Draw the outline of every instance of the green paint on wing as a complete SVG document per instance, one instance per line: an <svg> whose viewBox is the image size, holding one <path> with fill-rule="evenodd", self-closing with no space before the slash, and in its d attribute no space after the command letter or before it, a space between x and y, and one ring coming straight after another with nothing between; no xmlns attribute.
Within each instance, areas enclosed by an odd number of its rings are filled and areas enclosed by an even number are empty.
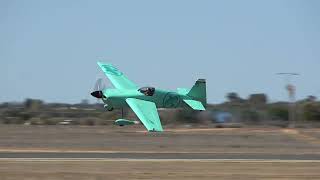
<svg viewBox="0 0 320 180"><path fill-rule="evenodd" d="M115 67L109 64L105 64L101 65L101 67L105 73L117 76L121 76L123 73L121 72Z"/></svg>

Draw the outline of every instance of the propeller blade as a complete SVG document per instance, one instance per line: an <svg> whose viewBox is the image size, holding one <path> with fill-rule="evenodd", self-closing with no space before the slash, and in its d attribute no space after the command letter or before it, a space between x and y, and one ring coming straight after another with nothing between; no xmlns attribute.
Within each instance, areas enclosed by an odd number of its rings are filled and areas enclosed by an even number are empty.
<svg viewBox="0 0 320 180"><path fill-rule="evenodd" d="M103 95L103 91L106 87L104 83L102 78L99 78L95 83L94 88L92 93L91 91L91 95L96 98L97 98L97 103L102 99L106 98L107 97Z"/></svg>
<svg viewBox="0 0 320 180"><path fill-rule="evenodd" d="M102 86L103 81L102 78L101 78L97 79L97 80L94 87L94 91L101 91L103 87L102 88L103 84Z"/></svg>

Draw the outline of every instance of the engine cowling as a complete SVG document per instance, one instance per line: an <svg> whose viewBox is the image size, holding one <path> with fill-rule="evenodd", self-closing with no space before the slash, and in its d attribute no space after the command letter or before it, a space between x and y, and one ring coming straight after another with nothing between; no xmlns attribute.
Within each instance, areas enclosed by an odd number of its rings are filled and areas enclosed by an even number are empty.
<svg viewBox="0 0 320 180"><path fill-rule="evenodd" d="M138 124L138 122L137 121L133 121L125 119L119 119L114 122L114 123L119 126L131 125Z"/></svg>

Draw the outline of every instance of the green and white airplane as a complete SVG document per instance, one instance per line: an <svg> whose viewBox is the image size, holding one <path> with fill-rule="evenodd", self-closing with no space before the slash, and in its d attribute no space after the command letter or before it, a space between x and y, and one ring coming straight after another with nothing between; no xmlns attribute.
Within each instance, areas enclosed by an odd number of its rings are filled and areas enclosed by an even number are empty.
<svg viewBox="0 0 320 180"><path fill-rule="evenodd" d="M122 109L122 119L115 120L115 124L122 126L126 125L135 124L135 121L123 119L123 108L130 107L141 121L148 131L156 131L161 132L163 130L157 110L157 108L190 108L199 111L204 111L207 103L206 98L206 84L205 79L198 79L195 84L191 89L182 88L178 88L177 91L171 91L163 90L152 87L143 87L139 88L136 84L129 80L124 74L111 64L98 62L98 64L102 70L112 83L116 89L106 89L96 90L90 94L96 98L101 99L105 103L104 107L109 111L116 109Z"/></svg>

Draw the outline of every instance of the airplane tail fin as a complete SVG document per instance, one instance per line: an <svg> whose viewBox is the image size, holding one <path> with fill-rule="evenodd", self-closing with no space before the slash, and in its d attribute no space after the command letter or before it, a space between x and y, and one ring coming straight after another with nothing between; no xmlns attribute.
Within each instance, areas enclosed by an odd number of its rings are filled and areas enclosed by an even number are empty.
<svg viewBox="0 0 320 180"><path fill-rule="evenodd" d="M195 84L188 93L187 95L193 99L201 102L204 107L206 107L207 103L206 92L206 80L204 79L198 79Z"/></svg>

